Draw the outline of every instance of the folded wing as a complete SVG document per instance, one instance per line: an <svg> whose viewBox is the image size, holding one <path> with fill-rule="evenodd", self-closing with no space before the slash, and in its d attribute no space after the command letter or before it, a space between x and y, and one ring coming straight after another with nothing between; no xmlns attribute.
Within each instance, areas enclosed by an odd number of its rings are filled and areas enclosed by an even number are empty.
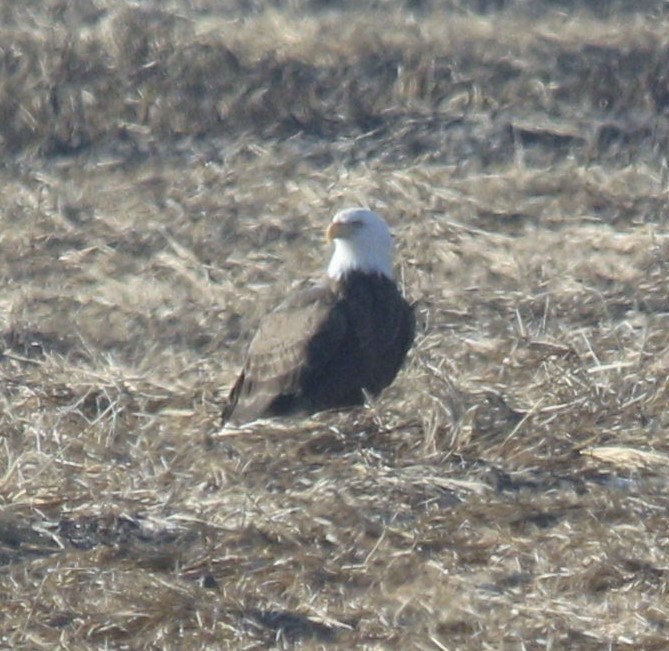
<svg viewBox="0 0 669 651"><path fill-rule="evenodd" d="M338 356L348 328L346 312L329 284L325 283L297 293L264 318L249 347L242 371L230 393L228 404L223 413L224 422L232 418L240 422L266 416L283 415L305 411L312 411L310 389L316 377L325 372L331 360Z"/></svg>

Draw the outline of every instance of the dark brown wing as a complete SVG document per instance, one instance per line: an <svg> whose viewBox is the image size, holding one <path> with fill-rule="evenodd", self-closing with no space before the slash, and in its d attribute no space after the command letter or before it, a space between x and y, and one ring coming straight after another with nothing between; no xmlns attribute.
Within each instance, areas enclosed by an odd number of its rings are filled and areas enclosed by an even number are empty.
<svg viewBox="0 0 669 651"><path fill-rule="evenodd" d="M330 359L337 355L347 330L347 316L341 302L329 284L324 283L297 293L264 318L249 347L242 371L230 393L228 404L223 413L223 422L231 419L242 422L261 417L286 414L309 410L309 406L303 403L302 388L305 374L313 374L326 367Z"/></svg>

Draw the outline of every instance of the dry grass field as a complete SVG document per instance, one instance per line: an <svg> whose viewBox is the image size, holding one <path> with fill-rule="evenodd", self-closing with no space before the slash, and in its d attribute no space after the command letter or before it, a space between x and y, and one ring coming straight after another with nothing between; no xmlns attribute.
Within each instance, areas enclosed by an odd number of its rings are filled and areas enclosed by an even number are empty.
<svg viewBox="0 0 669 651"><path fill-rule="evenodd" d="M184 0L129 2L118 0L0 0L0 649L496 649L669 649L669 170L669 16L664 2L563 2L508 0L377 0L362 10L354 0ZM354 411L220 430L220 410L256 324L299 280L322 273L328 254L323 231L334 211L360 203L385 215L398 237L398 275L418 314L417 340L397 381L374 403Z"/></svg>

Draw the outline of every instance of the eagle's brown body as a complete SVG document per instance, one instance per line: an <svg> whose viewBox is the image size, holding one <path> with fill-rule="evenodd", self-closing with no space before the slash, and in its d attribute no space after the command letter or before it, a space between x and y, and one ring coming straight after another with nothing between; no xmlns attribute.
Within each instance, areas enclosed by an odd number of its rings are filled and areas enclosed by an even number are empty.
<svg viewBox="0 0 669 651"><path fill-rule="evenodd" d="M337 280L329 278L314 287L298 292L266 317L250 344L242 371L231 391L223 415L223 421L245 422L256 418L314 412L357 405L364 403L364 390L375 396L394 380L413 341L415 320L412 308L404 299L393 280L383 274L352 271Z"/></svg>

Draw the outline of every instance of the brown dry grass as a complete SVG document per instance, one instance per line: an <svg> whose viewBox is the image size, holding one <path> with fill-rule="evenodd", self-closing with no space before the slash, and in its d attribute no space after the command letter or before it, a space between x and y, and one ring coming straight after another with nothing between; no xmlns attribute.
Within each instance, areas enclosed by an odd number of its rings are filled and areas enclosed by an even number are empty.
<svg viewBox="0 0 669 651"><path fill-rule="evenodd" d="M0 2L0 144L4 153L0 176L0 375L0 647L11 648L665 649L669 635L669 529L667 525L669 317L666 150L669 143L669 23L662 3L380 2L364 13L343 1L334 12L316 0L286 3L185 2L127 4L106 0ZM298 280L324 268L323 228L334 209L364 203L388 216L400 240L401 281L417 305L420 332L406 368L390 389L369 408L235 431L218 431L219 408L256 321Z"/></svg>

